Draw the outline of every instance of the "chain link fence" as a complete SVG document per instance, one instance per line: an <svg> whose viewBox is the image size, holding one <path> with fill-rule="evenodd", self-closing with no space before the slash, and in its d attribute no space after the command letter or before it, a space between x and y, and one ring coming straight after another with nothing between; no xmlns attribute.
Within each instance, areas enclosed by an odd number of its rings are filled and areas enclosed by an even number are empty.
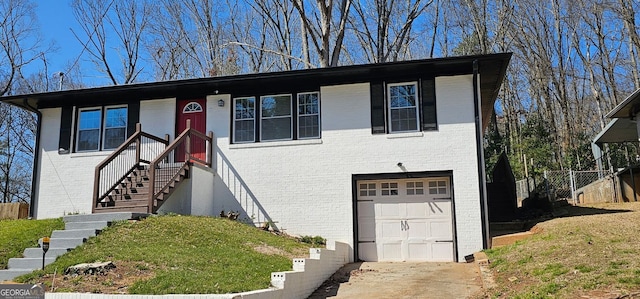
<svg viewBox="0 0 640 299"><path fill-rule="evenodd" d="M565 171L545 171L543 178L538 181L536 186L536 181L532 178L523 179L516 182L516 192L519 206L522 200L529 197L531 193L535 190L540 193L546 193L551 201L561 200L566 199L576 203L576 190L588 185L606 176L608 173L604 171L579 171L567 170Z"/></svg>

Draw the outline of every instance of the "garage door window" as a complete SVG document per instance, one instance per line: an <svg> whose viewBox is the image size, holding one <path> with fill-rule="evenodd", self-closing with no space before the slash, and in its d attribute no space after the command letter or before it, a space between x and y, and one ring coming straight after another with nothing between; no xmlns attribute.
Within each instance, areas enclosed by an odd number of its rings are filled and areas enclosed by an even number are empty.
<svg viewBox="0 0 640 299"><path fill-rule="evenodd" d="M398 183L381 183L381 195L384 196L394 196L398 195Z"/></svg>
<svg viewBox="0 0 640 299"><path fill-rule="evenodd" d="M429 184L429 194L447 194L446 181L442 180L437 180L439 181L430 181Z"/></svg>
<svg viewBox="0 0 640 299"><path fill-rule="evenodd" d="M406 189L407 195L423 195L424 193L424 186L423 182L407 182L406 185Z"/></svg>
<svg viewBox="0 0 640 299"><path fill-rule="evenodd" d="M369 196L376 196L376 184L374 183L362 183L364 184L360 184L359 187L360 191L359 192L360 196L364 197Z"/></svg>

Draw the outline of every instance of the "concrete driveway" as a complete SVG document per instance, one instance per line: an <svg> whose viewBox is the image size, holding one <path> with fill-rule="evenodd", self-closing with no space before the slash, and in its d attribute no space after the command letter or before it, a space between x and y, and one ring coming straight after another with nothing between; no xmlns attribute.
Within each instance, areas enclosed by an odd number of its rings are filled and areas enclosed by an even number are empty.
<svg viewBox="0 0 640 299"><path fill-rule="evenodd" d="M383 263L365 262L363 263L354 263L346 265L339 270L308 298L314 299L327 298L437 298L467 298L482 289L482 281L479 266L475 263L409 263L405 262L391 263Z"/></svg>

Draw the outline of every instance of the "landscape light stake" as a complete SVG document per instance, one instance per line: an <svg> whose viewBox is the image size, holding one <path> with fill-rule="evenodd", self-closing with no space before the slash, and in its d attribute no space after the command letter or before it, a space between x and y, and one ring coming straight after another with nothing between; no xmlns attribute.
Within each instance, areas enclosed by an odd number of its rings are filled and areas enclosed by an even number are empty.
<svg viewBox="0 0 640 299"><path fill-rule="evenodd" d="M43 237L42 242L43 255L42 260L42 270L44 270L45 266L45 256L47 252L49 249L50 242L50 238L48 237Z"/></svg>

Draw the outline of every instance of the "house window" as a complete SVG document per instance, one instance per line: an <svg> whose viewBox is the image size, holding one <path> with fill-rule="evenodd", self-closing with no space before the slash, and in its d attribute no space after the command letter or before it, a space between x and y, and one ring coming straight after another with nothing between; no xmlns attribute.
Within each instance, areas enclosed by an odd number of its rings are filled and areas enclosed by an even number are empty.
<svg viewBox="0 0 640 299"><path fill-rule="evenodd" d="M319 93L317 92L311 92L309 93L302 93L298 94L298 139L316 138L320 138Z"/></svg>
<svg viewBox="0 0 640 299"><path fill-rule="evenodd" d="M189 102L183 109L183 113L189 113L202 112L203 110L202 106L199 103L195 102Z"/></svg>
<svg viewBox="0 0 640 299"><path fill-rule="evenodd" d="M438 180L436 181L430 181L429 184L429 194L447 194L447 182L444 180Z"/></svg>
<svg viewBox="0 0 640 299"><path fill-rule="evenodd" d="M255 142L320 138L321 133L320 122L320 92L304 92L296 94L283 94L259 96L259 103L255 103L258 97L242 97L233 99L234 106L233 115L233 143L246 143Z"/></svg>
<svg viewBox="0 0 640 299"><path fill-rule="evenodd" d="M406 189L407 195L423 195L424 193L424 186L423 182L418 182L407 182L406 185Z"/></svg>
<svg viewBox="0 0 640 299"><path fill-rule="evenodd" d="M288 140L292 139L292 114L291 95L273 95L271 96L265 96L261 97L261 141L282 140Z"/></svg>
<svg viewBox="0 0 640 299"><path fill-rule="evenodd" d="M127 120L127 107L107 107L105 110L104 133L103 131L104 140L103 149L114 149L118 147L126 140Z"/></svg>
<svg viewBox="0 0 640 299"><path fill-rule="evenodd" d="M78 110L76 152L104 150L117 148L126 140L127 122L127 106L112 106L110 107L102 107L82 108Z"/></svg>
<svg viewBox="0 0 640 299"><path fill-rule="evenodd" d="M387 92L388 100L390 132L403 132L418 131L419 129L417 82L411 82L409 83L405 83L391 84L387 85Z"/></svg>
<svg viewBox="0 0 640 299"><path fill-rule="evenodd" d="M380 134L438 130L437 118L435 80L434 78L420 78L413 81L409 81L389 83L382 81L374 81L370 83L371 134Z"/></svg>
<svg viewBox="0 0 640 299"><path fill-rule="evenodd" d="M234 99L234 104L235 110L233 127L234 143L254 142L255 138L255 97L248 97L246 98L238 98Z"/></svg>
<svg viewBox="0 0 640 299"><path fill-rule="evenodd" d="M393 196L398 195L398 183L381 183L381 195L384 196Z"/></svg>
<svg viewBox="0 0 640 299"><path fill-rule="evenodd" d="M91 108L89 109L80 109L78 117L77 147L77 151L84 151L99 150L101 114L102 112L101 108Z"/></svg>
<svg viewBox="0 0 640 299"><path fill-rule="evenodd" d="M359 186L360 191L359 194L364 197L367 196L376 196L376 184L374 183L363 183L359 184Z"/></svg>

